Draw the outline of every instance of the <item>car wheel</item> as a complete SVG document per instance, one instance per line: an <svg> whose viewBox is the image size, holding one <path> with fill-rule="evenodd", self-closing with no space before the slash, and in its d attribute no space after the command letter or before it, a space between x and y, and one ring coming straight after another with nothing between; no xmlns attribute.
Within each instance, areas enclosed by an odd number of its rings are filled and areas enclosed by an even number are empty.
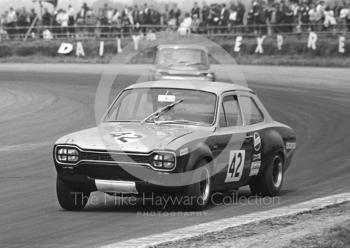
<svg viewBox="0 0 350 248"><path fill-rule="evenodd" d="M197 164L198 172L195 176L197 179L195 183L188 186L186 190L185 197L189 197L189 201L183 201L189 203L187 207L192 210L200 211L206 208L210 200L211 192L211 183L212 183L211 179L210 166L209 167L207 160L203 160Z"/></svg>
<svg viewBox="0 0 350 248"><path fill-rule="evenodd" d="M284 177L284 173L283 169L284 163L282 156L279 154L275 154L272 159L272 160L268 162L264 172L250 184L250 187L252 194L262 196L270 196L272 197L278 195L282 187Z"/></svg>
<svg viewBox="0 0 350 248"><path fill-rule="evenodd" d="M90 194L90 192L85 192L77 191L73 190L70 186L57 177L56 182L56 190L58 201L61 207L66 210L73 211L82 210L86 205L88 201Z"/></svg>

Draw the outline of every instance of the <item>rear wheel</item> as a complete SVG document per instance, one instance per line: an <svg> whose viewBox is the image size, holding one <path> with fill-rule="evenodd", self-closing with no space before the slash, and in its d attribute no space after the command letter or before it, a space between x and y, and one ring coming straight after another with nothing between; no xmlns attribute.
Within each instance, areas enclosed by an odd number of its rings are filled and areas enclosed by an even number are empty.
<svg viewBox="0 0 350 248"><path fill-rule="evenodd" d="M191 204L185 207L189 207L192 210L201 210L205 209L209 202L211 193L211 179L210 168L209 163L205 160L203 160L198 163L197 167L196 167L199 173L195 176L196 179L194 184L189 185L186 190L185 195L187 197L189 197L189 201L184 201Z"/></svg>
<svg viewBox="0 0 350 248"><path fill-rule="evenodd" d="M278 195L282 187L284 176L283 168L284 166L284 162L282 156L279 154L275 154L272 159L272 160L267 163L265 170L255 181L250 184L251 191L254 195L265 196L274 196Z"/></svg>
<svg viewBox="0 0 350 248"><path fill-rule="evenodd" d="M67 184L59 178L57 176L56 183L56 190L58 201L60 205L63 209L71 211L75 211L82 210L86 205L88 201L90 194L90 192L85 192L74 190L71 186Z"/></svg>

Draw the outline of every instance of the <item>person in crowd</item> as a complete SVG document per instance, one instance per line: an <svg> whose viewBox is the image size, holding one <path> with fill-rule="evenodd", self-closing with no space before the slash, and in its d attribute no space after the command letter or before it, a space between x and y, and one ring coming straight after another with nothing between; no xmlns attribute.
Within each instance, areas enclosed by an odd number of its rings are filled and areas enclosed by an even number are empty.
<svg viewBox="0 0 350 248"><path fill-rule="evenodd" d="M301 26L301 30L304 32L308 31L309 30L310 18L309 14L310 8L307 0L303 0L302 4L299 9L299 22Z"/></svg>
<svg viewBox="0 0 350 248"><path fill-rule="evenodd" d="M31 24L35 25L37 24L38 20L37 17L38 19L38 14L36 12L34 8L32 8L29 15L29 20ZM35 21L36 23L34 23Z"/></svg>
<svg viewBox="0 0 350 248"><path fill-rule="evenodd" d="M294 12L290 4L286 3L283 3L282 6L284 14L284 21L285 25L284 30L285 33L292 33L294 28L293 26L294 22Z"/></svg>
<svg viewBox="0 0 350 248"><path fill-rule="evenodd" d="M228 23L229 29L230 31L234 30L234 26L236 25L237 19L237 7L235 3L233 2L232 2L229 9L229 18Z"/></svg>
<svg viewBox="0 0 350 248"><path fill-rule="evenodd" d="M21 36L24 36L26 34L28 26L30 26L29 19L29 15L25 7L22 7L18 12L18 19L17 21L18 31Z"/></svg>
<svg viewBox="0 0 350 248"><path fill-rule="evenodd" d="M327 5L324 11L324 23L323 23L325 31L326 30L334 30L334 28L337 23L335 17L334 10L332 9L328 6Z"/></svg>
<svg viewBox="0 0 350 248"><path fill-rule="evenodd" d="M229 21L230 13L226 6L226 4L222 4L221 6L220 17L219 25L222 27L221 32L226 32L227 30L228 25Z"/></svg>
<svg viewBox="0 0 350 248"><path fill-rule="evenodd" d="M103 7L100 11L100 15L99 18L101 26L101 33L103 37L107 37L110 31L109 21L108 17L109 9L108 3L105 3Z"/></svg>
<svg viewBox="0 0 350 248"><path fill-rule="evenodd" d="M197 34L200 33L200 24L201 22L199 17L196 13L195 15L193 15L191 27L191 33Z"/></svg>
<svg viewBox="0 0 350 248"><path fill-rule="evenodd" d="M87 13L90 9L87 4L88 3L83 3L83 4L80 10L77 15L76 20L77 18L77 23L80 25L85 25L86 23L86 19Z"/></svg>
<svg viewBox="0 0 350 248"><path fill-rule="evenodd" d="M52 16L46 7L44 10L44 12L42 16L42 24L43 26L47 26L48 27L52 25Z"/></svg>
<svg viewBox="0 0 350 248"><path fill-rule="evenodd" d="M317 31L322 31L324 26L323 27L325 16L325 11L326 5L324 0L320 0L319 2L318 0L318 3L316 7L317 14L320 18L317 21L316 28L317 26Z"/></svg>
<svg viewBox="0 0 350 248"><path fill-rule="evenodd" d="M298 2L294 0L295 1L289 0L290 1L289 5L291 10L293 13L293 19L292 23L293 25L292 30L296 30L299 34L301 30L301 29L299 21L299 12L300 6Z"/></svg>
<svg viewBox="0 0 350 248"><path fill-rule="evenodd" d="M185 17L183 21L181 23L179 27L178 31L181 35L185 35L190 33L191 31L192 21L192 17L191 19L190 13L185 13Z"/></svg>
<svg viewBox="0 0 350 248"><path fill-rule="evenodd" d="M342 27L342 30L346 32L346 31L350 31L350 17L350 9L348 4L344 4L340 11L339 12L339 20Z"/></svg>
<svg viewBox="0 0 350 248"><path fill-rule="evenodd" d="M209 23L210 19L210 9L206 2L203 2L203 6L201 12L200 19L201 17L202 25L205 27L207 27Z"/></svg>
<svg viewBox="0 0 350 248"><path fill-rule="evenodd" d="M172 22L172 24L176 26L176 27L179 26L180 23L181 11L178 6L177 3L175 3L169 13L169 17Z"/></svg>
<svg viewBox="0 0 350 248"><path fill-rule="evenodd" d="M221 10L220 5L216 4L212 4L210 5L209 20L209 27L210 25L213 30L215 33L218 28L220 23L220 14Z"/></svg>
<svg viewBox="0 0 350 248"><path fill-rule="evenodd" d="M200 6L199 8L198 2L194 2L194 4L191 10L191 18L193 19L196 14L198 20L199 18L200 20L201 11Z"/></svg>
<svg viewBox="0 0 350 248"><path fill-rule="evenodd" d="M322 22L322 17L321 13L317 10L317 8L315 4L311 4L310 6L309 17L311 26L311 30L314 31L319 31L320 29L320 25Z"/></svg>
<svg viewBox="0 0 350 248"><path fill-rule="evenodd" d="M190 29L192 33L208 33L209 29L215 32L225 33L231 30L242 32L254 32L258 35L277 33L307 32L308 30L319 31L331 31L336 30L336 24L340 23L340 27L350 27L349 0L338 0L332 4L323 0L250 0L251 4L247 10L245 1L239 0L229 0L219 4L214 2L209 5L205 2L201 3L195 0L193 5L184 16L182 10L175 4L169 8L169 4L162 4L161 11L155 6L146 1L142 6L135 5L131 7L126 6L122 11L117 11L107 4L97 12L91 12L90 16L98 14L97 20L88 22L93 26L102 25L97 29L108 36L117 29L124 30L124 35L130 31L139 33L140 30L147 35L147 26L154 31L162 30L164 25L175 31L184 24L188 23L187 13L191 19L191 25ZM3 16L2 26L6 29L11 37L19 34L23 35L37 15L34 11L28 13L23 7L16 12L12 7ZM72 34L81 30L86 23L87 14L90 10L85 2L76 14L71 4L63 16L68 15L68 32ZM57 25L61 31L66 29L62 25L63 13L56 10L51 14L45 9L42 16L42 25L54 33ZM244 27L245 23L249 27Z"/></svg>
<svg viewBox="0 0 350 248"><path fill-rule="evenodd" d="M120 34L122 25L121 14L118 10L119 9L115 9L113 14L112 21L112 33L117 35L118 37Z"/></svg>
<svg viewBox="0 0 350 248"><path fill-rule="evenodd" d="M133 15L131 7L125 6L124 10L122 12L121 17L123 29L123 33L126 34L131 34L132 27L134 24Z"/></svg>
<svg viewBox="0 0 350 248"><path fill-rule="evenodd" d="M243 25L244 16L245 16L246 9L243 3L242 4L242 0L238 0L238 3L236 7L237 14L237 18L236 25Z"/></svg>
<svg viewBox="0 0 350 248"><path fill-rule="evenodd" d="M67 15L68 13L68 26L69 26L68 30L70 34L74 34L75 32L75 12L73 7L71 6L73 5L69 5L68 8Z"/></svg>
<svg viewBox="0 0 350 248"><path fill-rule="evenodd" d="M134 5L134 7L132 11L132 17L135 25L140 25L142 20L141 21L140 15L140 11L138 5Z"/></svg>
<svg viewBox="0 0 350 248"><path fill-rule="evenodd" d="M95 26L100 26L100 21L96 14L92 8L89 8L86 13L85 19L85 23L87 27L87 31L89 35L90 36L94 35L97 31L95 28Z"/></svg>
<svg viewBox="0 0 350 248"><path fill-rule="evenodd" d="M151 12L150 8L149 8L147 3L145 3L143 9L142 16L143 14L143 24L146 25L151 25L152 23Z"/></svg>
<svg viewBox="0 0 350 248"><path fill-rule="evenodd" d="M17 23L18 17L17 19L17 14L13 7L10 7L9 12L7 14L7 18L6 23L7 23L6 25L8 29L8 33L10 37L11 39L12 37L12 36L16 34L17 30L16 32Z"/></svg>
<svg viewBox="0 0 350 248"><path fill-rule="evenodd" d="M281 33L285 32L285 13L283 9L283 5L279 3L276 3L275 6L276 6L275 21L274 32L277 33Z"/></svg>
<svg viewBox="0 0 350 248"><path fill-rule="evenodd" d="M169 5L167 2L164 6L163 12L162 10L161 13L161 25L163 26L168 24L169 16Z"/></svg>
<svg viewBox="0 0 350 248"><path fill-rule="evenodd" d="M67 11L60 9L57 14L56 19L57 22L60 26L60 32L59 32L63 37L67 36L68 32L68 25L69 17Z"/></svg>

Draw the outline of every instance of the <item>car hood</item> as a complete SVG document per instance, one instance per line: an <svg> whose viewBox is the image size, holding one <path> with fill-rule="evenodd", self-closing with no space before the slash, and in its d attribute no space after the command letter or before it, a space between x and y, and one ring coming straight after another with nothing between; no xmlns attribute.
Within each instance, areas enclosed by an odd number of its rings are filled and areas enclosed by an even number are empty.
<svg viewBox="0 0 350 248"><path fill-rule="evenodd" d="M146 124L142 125L138 124L126 124L106 123L94 128L89 129L67 135L58 140L55 144L65 144L76 145L83 149L96 150L102 150L125 151L133 152L148 153L154 150L161 150L166 149L171 142L197 131L200 127L173 125L160 125Z"/></svg>

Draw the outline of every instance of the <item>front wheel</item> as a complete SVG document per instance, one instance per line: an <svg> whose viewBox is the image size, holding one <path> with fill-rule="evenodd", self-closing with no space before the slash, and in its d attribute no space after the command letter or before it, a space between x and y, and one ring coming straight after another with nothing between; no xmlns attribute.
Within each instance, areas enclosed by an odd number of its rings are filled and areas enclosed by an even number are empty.
<svg viewBox="0 0 350 248"><path fill-rule="evenodd" d="M57 177L56 182L56 190L58 201L60 205L63 209L71 211L75 211L82 210L86 205L88 201L90 194L90 192L85 192L77 191L73 190L70 186Z"/></svg>
<svg viewBox="0 0 350 248"><path fill-rule="evenodd" d="M196 178L193 184L189 185L186 190L185 195L185 196L189 198L189 201L190 205L185 207L189 207L192 210L202 210L206 208L210 200L211 190L211 181L210 166L207 164L211 164L206 161L207 160L203 160L197 164L197 172L200 172L193 178Z"/></svg>
<svg viewBox="0 0 350 248"><path fill-rule="evenodd" d="M264 172L253 182L250 185L251 192L255 195L264 196L268 196L272 197L278 195L282 187L284 177L284 173L283 169L284 165L284 160L280 154L275 154L272 159L272 160L268 162Z"/></svg>

